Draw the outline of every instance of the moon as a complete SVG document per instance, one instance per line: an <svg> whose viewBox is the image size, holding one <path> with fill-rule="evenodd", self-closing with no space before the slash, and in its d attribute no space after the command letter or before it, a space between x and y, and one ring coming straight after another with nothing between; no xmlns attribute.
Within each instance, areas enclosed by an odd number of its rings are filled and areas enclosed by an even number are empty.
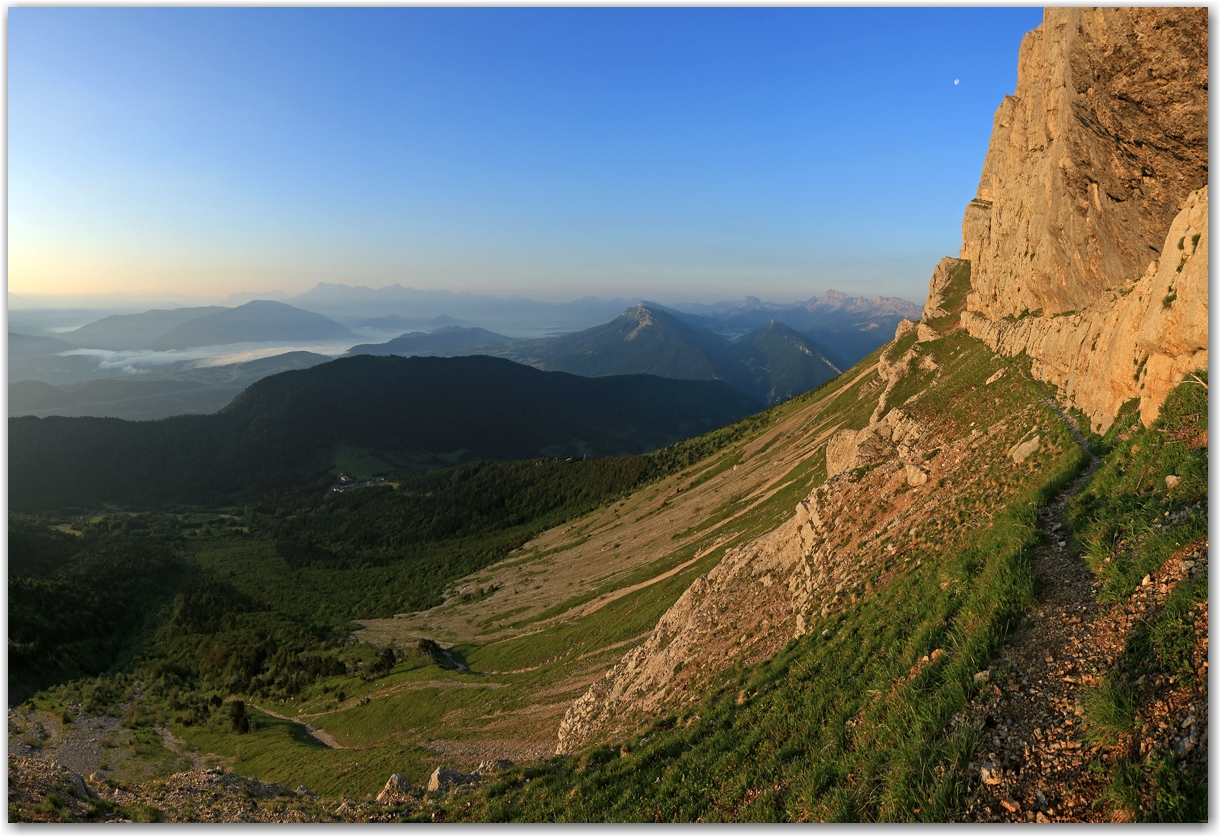
<svg viewBox="0 0 1220 836"><path fill-rule="evenodd" d="M953 82L955 86L958 85L960 80L958 79L954 79L954 82Z"/></svg>

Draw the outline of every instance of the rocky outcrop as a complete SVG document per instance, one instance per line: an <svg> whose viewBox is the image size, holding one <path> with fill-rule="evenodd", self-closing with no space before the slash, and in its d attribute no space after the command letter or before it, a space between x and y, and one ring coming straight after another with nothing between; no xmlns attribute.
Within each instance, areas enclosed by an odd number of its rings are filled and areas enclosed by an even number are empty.
<svg viewBox="0 0 1220 836"><path fill-rule="evenodd" d="M947 295L954 271L963 260L950 257L945 257L937 264L929 283L928 297L924 307L922 318L924 322L944 316L949 313L945 308L949 304ZM901 334L896 334L895 339L901 338Z"/></svg>
<svg viewBox="0 0 1220 836"><path fill-rule="evenodd" d="M482 779L476 774L466 774L444 767L438 767L431 775L426 789L430 792L444 791L457 786L477 784Z"/></svg>
<svg viewBox="0 0 1220 836"><path fill-rule="evenodd" d="M964 215L962 257L974 265L969 309L993 319L1041 309L1047 315L1085 308L1144 271L1149 259L1161 257L1165 231L1189 194L1207 184L1208 145L1207 12L1206 8L1048 8L1043 24L1026 36L1020 49L1017 90L999 106L977 194Z"/></svg>
<svg viewBox="0 0 1220 836"><path fill-rule="evenodd" d="M981 313L966 311L961 318L966 328L1001 353L1013 355L1025 353L1032 359L1032 373L1057 387L1063 400L1085 412L1095 430L1104 431L1110 426L1122 405L1133 398L1140 398L1141 416L1146 425L1155 419L1168 392L1190 371L1208 367L1208 191L1206 187L1190 196L1164 238L1164 257L1152 262L1139 280L1129 281L1081 311L1063 315L992 319Z"/></svg>
<svg viewBox="0 0 1220 836"><path fill-rule="evenodd" d="M971 287L961 324L1000 353L1030 355L1035 375L1059 387L1061 398L1086 413L1095 429L1106 430L1124 402L1138 396L1144 422L1154 419L1166 394L1188 371L1207 366L1207 17L1205 8L1047 9L1043 25L1026 36L1020 51L1017 91L999 107L977 197L964 212L961 258L971 262ZM934 275L927 308L935 308L943 285Z"/></svg>

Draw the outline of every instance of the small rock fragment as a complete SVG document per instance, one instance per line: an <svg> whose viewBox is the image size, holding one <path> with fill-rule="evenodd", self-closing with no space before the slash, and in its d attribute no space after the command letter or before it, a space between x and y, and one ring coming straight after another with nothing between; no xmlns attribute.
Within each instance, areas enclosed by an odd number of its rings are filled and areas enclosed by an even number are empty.
<svg viewBox="0 0 1220 836"><path fill-rule="evenodd" d="M1021 811L1021 806L1019 802L1008 798L1005 798L1000 802L1004 809L1011 813L1015 813Z"/></svg>
<svg viewBox="0 0 1220 836"><path fill-rule="evenodd" d="M1165 478L1166 485L1168 490L1172 490L1180 484L1180 477L1173 475L1167 475Z"/></svg>
<svg viewBox="0 0 1220 836"><path fill-rule="evenodd" d="M1174 743L1173 747L1173 751L1176 759L1182 759L1194 748L1195 742L1193 738L1188 736L1177 739Z"/></svg>
<svg viewBox="0 0 1220 836"><path fill-rule="evenodd" d="M984 784L991 785L1002 783L1002 768L994 761L987 761L982 766L980 772L980 778Z"/></svg>
<svg viewBox="0 0 1220 836"><path fill-rule="evenodd" d="M429 792L444 790L454 786L477 783L480 778L476 775L468 775L443 767L438 767L430 776L427 788Z"/></svg>
<svg viewBox="0 0 1220 836"><path fill-rule="evenodd" d="M393 773L387 781L383 789L378 795L376 799L380 804L396 804L415 799L422 795L422 791L411 784L403 773ZM300 787L297 792L301 795L304 788Z"/></svg>

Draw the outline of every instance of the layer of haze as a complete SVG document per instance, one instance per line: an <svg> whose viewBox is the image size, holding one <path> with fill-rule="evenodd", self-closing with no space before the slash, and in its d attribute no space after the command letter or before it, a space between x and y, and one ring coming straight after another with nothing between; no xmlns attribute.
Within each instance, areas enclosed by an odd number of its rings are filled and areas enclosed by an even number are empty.
<svg viewBox="0 0 1220 836"><path fill-rule="evenodd" d="M960 213L975 191L996 106L1014 87L1019 39L1042 19L1040 9L688 9L626 8L121 9L20 7L9 9L9 290L15 294L136 291L220 298L239 290L301 292L319 281L459 290L560 300L589 295L703 301L752 295L779 300L806 298L829 287L860 295L888 294L922 301L934 262L960 247Z"/></svg>

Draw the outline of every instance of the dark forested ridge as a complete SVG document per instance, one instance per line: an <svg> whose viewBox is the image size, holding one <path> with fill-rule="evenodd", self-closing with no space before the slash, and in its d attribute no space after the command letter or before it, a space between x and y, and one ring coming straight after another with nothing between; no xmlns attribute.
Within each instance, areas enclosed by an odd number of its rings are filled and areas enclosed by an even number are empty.
<svg viewBox="0 0 1220 836"><path fill-rule="evenodd" d="M270 489L315 482L323 488L337 469L354 456L372 472L432 469L471 460L626 455L644 452L712 430L757 411L760 405L719 381L680 381L648 376L589 378L539 370L491 357L419 358L359 356L263 378L216 415L186 415L141 423L101 418L10 418L10 504L13 509L94 506L106 501L130 506L170 503L217 504Z"/></svg>

